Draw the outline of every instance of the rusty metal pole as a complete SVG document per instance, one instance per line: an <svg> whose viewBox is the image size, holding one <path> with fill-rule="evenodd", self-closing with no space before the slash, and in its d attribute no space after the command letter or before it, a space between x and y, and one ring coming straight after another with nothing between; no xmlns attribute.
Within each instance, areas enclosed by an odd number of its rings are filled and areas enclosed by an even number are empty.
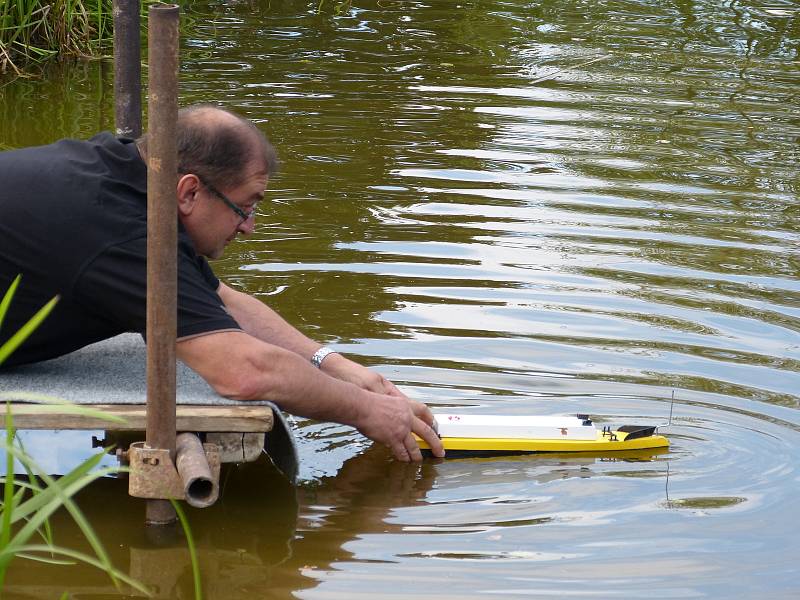
<svg viewBox="0 0 800 600"><path fill-rule="evenodd" d="M114 52L114 85L115 107L115 126L117 135L134 138L138 138L142 132L141 71L140 10L140 0L113 0Z"/></svg>
<svg viewBox="0 0 800 600"><path fill-rule="evenodd" d="M147 247L147 405L146 444L149 448L170 450L170 459L175 460L176 440L176 418L175 405L176 383L175 344L177 328L177 212L176 200L177 166L176 128L178 104L179 6L158 3L149 8L149 38L148 45L149 83L147 159L148 230ZM177 516L168 500L147 500L146 524L157 525L173 523Z"/></svg>

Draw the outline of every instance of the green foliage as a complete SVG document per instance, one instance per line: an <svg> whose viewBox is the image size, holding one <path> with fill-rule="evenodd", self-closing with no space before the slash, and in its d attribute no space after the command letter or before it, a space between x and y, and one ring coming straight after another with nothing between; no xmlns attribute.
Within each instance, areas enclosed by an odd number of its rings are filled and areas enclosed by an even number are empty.
<svg viewBox="0 0 800 600"><path fill-rule="evenodd" d="M58 55L95 56L110 46L112 38L112 0L0 0L0 72L12 71L21 75L20 65L40 61Z"/></svg>
<svg viewBox="0 0 800 600"><path fill-rule="evenodd" d="M337 16L342 14L349 10L351 6L351 0L319 0L316 13L321 14L324 8L332 7L333 13Z"/></svg>
<svg viewBox="0 0 800 600"><path fill-rule="evenodd" d="M113 0L0 0L0 74L9 73L24 75L24 68L51 58L68 56L90 58L102 57L113 51ZM140 0L142 18L146 17L148 6L159 0Z"/></svg>

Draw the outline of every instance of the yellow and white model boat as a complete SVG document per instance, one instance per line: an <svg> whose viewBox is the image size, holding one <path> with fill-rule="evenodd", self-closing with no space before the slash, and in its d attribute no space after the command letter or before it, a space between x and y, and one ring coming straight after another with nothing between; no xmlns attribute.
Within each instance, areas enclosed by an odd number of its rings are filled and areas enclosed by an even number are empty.
<svg viewBox="0 0 800 600"><path fill-rule="evenodd" d="M602 453L635 450L650 450L665 449L669 447L669 439L656 433L658 427L630 425L613 429L609 427L597 428L588 415L580 414L573 416L518 416L435 414L437 431L445 450L472 453L565 452L581 452ZM421 449L430 449L426 442L418 438Z"/></svg>

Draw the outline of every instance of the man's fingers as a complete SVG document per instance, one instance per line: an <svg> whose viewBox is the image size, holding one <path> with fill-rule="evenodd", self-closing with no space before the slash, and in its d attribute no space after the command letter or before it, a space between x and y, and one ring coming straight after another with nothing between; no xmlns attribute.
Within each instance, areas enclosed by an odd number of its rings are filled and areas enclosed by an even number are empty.
<svg viewBox="0 0 800 600"><path fill-rule="evenodd" d="M359 431L371 439L386 444L398 460L405 462L422 460L422 454L414 434L425 441L434 456L443 457L445 453L441 440L431 426L434 422L433 416L426 405L408 399L387 395L372 396L371 402L365 405L368 409L364 414L361 422L355 424Z"/></svg>
<svg viewBox="0 0 800 600"><path fill-rule="evenodd" d="M435 419L432 413L426 404L413 400L409 400L412 411L416 417L420 419L428 425L434 428Z"/></svg>
<svg viewBox="0 0 800 600"><path fill-rule="evenodd" d="M414 418L413 432L426 441L435 457L445 457L445 451L440 438L436 432L427 424L422 420L418 418Z"/></svg>
<svg viewBox="0 0 800 600"><path fill-rule="evenodd" d="M387 379L383 378L382 380L384 393L396 397L402 398L411 401L403 392L399 390L394 383Z"/></svg>
<svg viewBox="0 0 800 600"><path fill-rule="evenodd" d="M409 433L404 440L406 449L409 457L413 462L420 462L422 459L422 455L418 445L412 433Z"/></svg>
<svg viewBox="0 0 800 600"><path fill-rule="evenodd" d="M407 449L405 443L398 443L390 447L396 459L402 462L410 462L411 458Z"/></svg>

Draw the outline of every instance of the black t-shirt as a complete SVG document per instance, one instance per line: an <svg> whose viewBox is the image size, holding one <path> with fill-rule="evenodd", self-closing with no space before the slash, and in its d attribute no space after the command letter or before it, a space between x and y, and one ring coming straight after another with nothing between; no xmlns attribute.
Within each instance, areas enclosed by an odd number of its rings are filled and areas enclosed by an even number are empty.
<svg viewBox="0 0 800 600"><path fill-rule="evenodd" d="M3 364L7 365L34 362L52 358L124 332L146 332L146 167L132 141L103 132L88 141L62 140L51 145L0 152L0 299L18 273L23 276L0 331L1 345L53 296L61 295L55 309L34 334ZM185 230L179 225L178 240L178 338L241 328L227 312L217 292L219 283L205 259L197 255Z"/></svg>

